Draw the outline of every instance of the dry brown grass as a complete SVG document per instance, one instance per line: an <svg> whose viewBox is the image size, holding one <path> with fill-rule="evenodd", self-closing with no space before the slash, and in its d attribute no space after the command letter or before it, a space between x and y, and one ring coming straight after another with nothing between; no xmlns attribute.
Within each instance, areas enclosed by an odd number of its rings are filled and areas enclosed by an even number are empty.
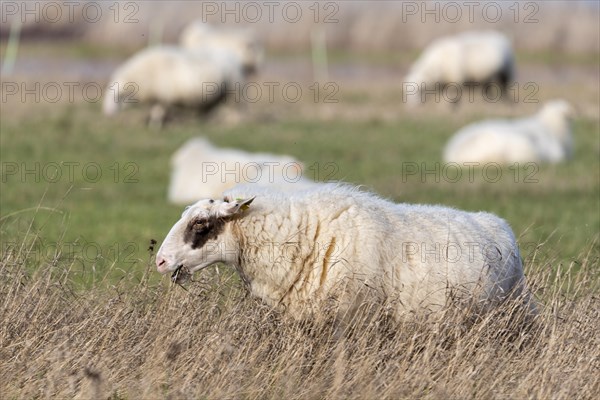
<svg viewBox="0 0 600 400"><path fill-rule="evenodd" d="M290 321L246 295L235 276L216 271L203 273L186 290L165 280L154 286L148 279L154 272L150 266L141 280L124 279L116 285L100 284L90 290L77 292L71 289L69 266L51 262L30 273L26 271L27 258L5 251L0 264L0 392L3 398L219 398L303 399L324 398L518 398L592 399L600 392L600 309L597 246L580 256L577 273L569 266L550 277L551 263L528 262L529 280L541 304L541 314L528 326L506 306L477 320L454 306L427 318L412 316L396 323L381 312L373 322L354 320L343 329L326 318L308 323Z"/></svg>

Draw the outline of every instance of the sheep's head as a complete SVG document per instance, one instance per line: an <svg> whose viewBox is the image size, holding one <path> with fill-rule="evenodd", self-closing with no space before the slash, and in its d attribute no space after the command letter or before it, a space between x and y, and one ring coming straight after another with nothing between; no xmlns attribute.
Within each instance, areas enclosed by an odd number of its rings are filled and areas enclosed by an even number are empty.
<svg viewBox="0 0 600 400"><path fill-rule="evenodd" d="M248 35L246 39L242 45L243 47L243 52L244 71L247 76L255 74L260 67L264 61L264 50L260 42L252 35Z"/></svg>
<svg viewBox="0 0 600 400"><path fill-rule="evenodd" d="M572 120L576 116L576 112L574 107L570 103L565 100L561 99L557 99L545 103L540 112L540 113L548 118L556 117L561 118L565 120Z"/></svg>
<svg viewBox="0 0 600 400"><path fill-rule="evenodd" d="M180 281L190 274L219 262L231 263L235 258L237 253L227 238L227 224L247 209L254 198L233 200L227 199L221 200L203 199L186 208L181 217L170 230L157 253L156 263L158 271L163 274L171 272L174 281Z"/></svg>
<svg viewBox="0 0 600 400"><path fill-rule="evenodd" d="M234 53L242 65L244 72L247 76L254 74L264 61L264 51L263 47L253 31L247 28L239 29L217 29L201 21L196 21L189 24L182 32L180 36L180 43L182 47L189 49L196 49L208 47L215 47L221 49L226 49Z"/></svg>

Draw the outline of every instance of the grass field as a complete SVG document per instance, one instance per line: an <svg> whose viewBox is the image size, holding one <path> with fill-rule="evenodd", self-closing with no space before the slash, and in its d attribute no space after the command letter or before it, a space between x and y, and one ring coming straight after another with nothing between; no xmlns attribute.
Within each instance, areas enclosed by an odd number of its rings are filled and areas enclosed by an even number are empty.
<svg viewBox="0 0 600 400"><path fill-rule="evenodd" d="M432 107L410 113L395 101L399 89L381 84L352 76L339 79L338 104L314 103L309 95L294 104L260 102L249 107L247 120L237 125L187 119L174 122L161 132L144 126L145 110L128 110L111 121L100 114L100 103L79 102L37 103L3 102L0 143L2 166L2 189L0 195L0 303L0 394L7 398L273 398L591 398L600 391L599 315L600 167L600 118L584 112L574 121L575 157L561 165L533 165L497 170L475 170L472 182L465 171L460 179L441 165L441 150L451 134L464 124L496 113L493 104L468 111L468 105L455 112ZM503 310L476 322L451 307L438 319L389 322L384 315L366 330L346 333L341 339L326 319L309 326L289 321L245 295L237 278L222 268L207 271L185 290L155 273L149 241L161 241L183 209L166 203L170 156L186 139L203 134L218 145L293 155L305 163L307 177L321 181L329 178L359 184L397 202L444 204L462 209L492 211L508 221L518 237L528 277L541 304L541 316L531 329L522 330ZM598 81L582 91L579 109L597 109ZM522 115L535 111L536 106L501 106L501 114ZM560 82L542 93L541 101L564 89ZM76 59L90 54L85 48L69 54ZM333 63L346 63L349 57L337 54Z"/></svg>

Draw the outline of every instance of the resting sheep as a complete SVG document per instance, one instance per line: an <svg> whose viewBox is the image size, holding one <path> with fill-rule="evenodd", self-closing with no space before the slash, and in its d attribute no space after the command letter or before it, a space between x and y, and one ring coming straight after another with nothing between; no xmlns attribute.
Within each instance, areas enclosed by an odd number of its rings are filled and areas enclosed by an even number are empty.
<svg viewBox="0 0 600 400"><path fill-rule="evenodd" d="M263 56L263 50L254 33L249 29L220 29L206 24L200 21L194 21L185 27L180 36L179 42L182 47L193 50L198 48L213 47L226 49L234 53L241 62L246 75L254 73L258 68L262 62Z"/></svg>
<svg viewBox="0 0 600 400"><path fill-rule="evenodd" d="M482 32L465 32L454 36L438 39L429 45L411 68L409 73L404 80L404 98L407 103L412 105L425 102L427 95L425 91L446 89L450 84L459 85L481 85L486 92L494 83L498 85L502 95L506 94L507 88L514 78L514 55L510 41L501 33L493 31ZM458 102L463 94L461 89L460 96L448 93L446 97Z"/></svg>
<svg viewBox="0 0 600 400"><path fill-rule="evenodd" d="M242 67L236 56L227 50L209 49L192 51L172 46L156 46L141 51L128 60L112 74L103 103L103 110L106 115L114 115L123 107L131 103L148 103L153 106L150 116L150 123L161 126L170 107L181 106L205 112L234 95L238 83L243 81Z"/></svg>
<svg viewBox="0 0 600 400"><path fill-rule="evenodd" d="M302 164L290 156L261 153L249 153L242 150L216 147L204 138L194 138L189 140L175 152L171 160L172 170L168 193L169 201L176 204L190 204L203 198L218 197L226 190L231 188L239 183L248 182L260 185L268 185L284 189L295 190L318 184L308 180L302 176Z"/></svg>
<svg viewBox="0 0 600 400"><path fill-rule="evenodd" d="M570 124L574 114L573 108L565 100L555 100L545 104L541 110L531 117L513 120L491 120L471 124L461 129L451 138L444 151L444 161L449 162L463 163L468 162L493 162L506 164L532 162L542 162L557 163L572 156L573 142Z"/></svg>
<svg viewBox="0 0 600 400"><path fill-rule="evenodd" d="M396 316L408 311L441 309L452 298L473 299L484 310L505 300L525 293L524 276L518 247L511 229L504 220L484 212L472 213L439 206L395 204L347 185L325 184L314 188L290 194L242 185L227 192L224 200L203 199L187 208L165 238L157 254L156 265L161 274L172 273L173 279L179 282L192 273L220 262L234 267L252 294L276 309L285 309L297 318L303 318L317 312L326 303L339 307L338 312L353 312L366 298L391 305Z"/></svg>

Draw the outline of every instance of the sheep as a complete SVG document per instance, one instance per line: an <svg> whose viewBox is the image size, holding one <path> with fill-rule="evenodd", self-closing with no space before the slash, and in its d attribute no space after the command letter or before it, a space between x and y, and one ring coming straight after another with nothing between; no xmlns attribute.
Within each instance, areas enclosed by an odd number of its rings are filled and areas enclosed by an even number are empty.
<svg viewBox="0 0 600 400"><path fill-rule="evenodd" d="M149 120L151 124L162 126L168 111L172 106L182 106L206 112L235 94L243 80L241 64L235 55L229 51L212 48L192 51L172 46L157 46L142 50L129 59L112 74L103 103L104 115L113 116L123 107L130 103L149 103L153 105Z"/></svg>
<svg viewBox="0 0 600 400"><path fill-rule="evenodd" d="M175 204L189 204L204 198L220 196L223 192L239 183L248 182L259 185L268 185L289 190L298 190L318 184L302 176L303 170L302 164L292 157L285 155L277 155L265 153L249 153L239 149L223 148L216 147L206 139L201 137L197 137L189 140L176 151L172 157L171 162L172 172L168 192L168 200Z"/></svg>
<svg viewBox="0 0 600 400"><path fill-rule="evenodd" d="M229 50L236 54L241 61L246 76L250 75L256 72L262 62L264 57L262 47L255 35L250 29L218 29L200 21L194 21L187 25L182 32L179 39L179 43L183 48L192 49L211 47L224 48Z"/></svg>
<svg viewBox="0 0 600 400"><path fill-rule="evenodd" d="M469 162L494 162L502 164L508 164L532 162L541 162L556 163L572 157L573 141L571 130L571 121L574 115L574 110L570 104L563 100L555 100L547 103L534 116L513 120L491 120L474 123L459 130L450 140L445 148L443 157L446 162L464 163Z"/></svg>
<svg viewBox="0 0 600 400"><path fill-rule="evenodd" d="M440 89L448 88L448 85L481 85L486 92L494 83L498 84L501 95L505 96L508 87L514 78L514 55L510 41L501 33L494 31L472 31L438 39L431 43L412 66L404 81L404 100L410 105L424 103L427 95L423 90L432 90L434 85L439 94ZM452 101L457 103L463 95L459 87L457 95L448 93L446 97L452 97Z"/></svg>
<svg viewBox="0 0 600 400"><path fill-rule="evenodd" d="M234 267L250 292L277 310L286 310L293 318L303 319L315 315L323 306L334 305L340 313L351 313L365 300L374 299L376 304L390 304L396 318L407 312L438 311L452 300L473 299L483 312L507 299L527 295L519 250L512 230L504 220L485 212L467 212L441 206L396 204L346 184L323 184L301 191L286 193L272 189L241 185L227 191L223 200L203 199L188 207L166 236L156 256L157 271L163 274L172 273L172 279L180 284L193 273L220 262Z"/></svg>

